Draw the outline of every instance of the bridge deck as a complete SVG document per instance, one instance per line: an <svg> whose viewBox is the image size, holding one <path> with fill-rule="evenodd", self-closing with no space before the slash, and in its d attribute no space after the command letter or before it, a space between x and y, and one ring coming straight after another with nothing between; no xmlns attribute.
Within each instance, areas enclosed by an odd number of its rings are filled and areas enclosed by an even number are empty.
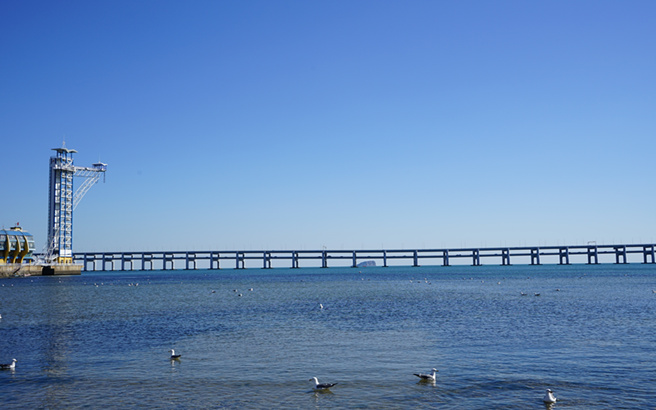
<svg viewBox="0 0 656 410"><path fill-rule="evenodd" d="M82 263L85 271L197 269L211 269L232 268L241 269L258 267L262 268L285 267L298 268L302 267L357 266L364 261L374 261L378 266L465 265L482 266L484 261L502 265L521 264L539 265L544 263L557 264L585 263L589 264L608 263L656 263L656 244L620 244L616 245L591 245L523 247L424 249L358 250L276 250L222 251L96 252L74 253L74 263Z"/></svg>

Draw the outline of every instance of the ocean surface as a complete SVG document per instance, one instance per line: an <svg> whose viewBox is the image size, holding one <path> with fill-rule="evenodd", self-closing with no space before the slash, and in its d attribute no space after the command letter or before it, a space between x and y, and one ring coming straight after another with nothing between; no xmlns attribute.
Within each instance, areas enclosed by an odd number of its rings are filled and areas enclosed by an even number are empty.
<svg viewBox="0 0 656 410"><path fill-rule="evenodd" d="M407 408L472 409L656 409L656 274L656 265L589 265L401 267L269 269L132 272L95 272L73 277L37 277L0 280L0 364L17 358L16 370L0 370L0 409L152 408L167 409L244 408L254 409ZM314 392L310 377L338 384L329 391ZM435 366L439 371L436 383L422 383L413 373L427 373ZM547 387L553 390L559 401L551 407L541 402ZM183 355L179 361L170 360L170 348Z"/></svg>

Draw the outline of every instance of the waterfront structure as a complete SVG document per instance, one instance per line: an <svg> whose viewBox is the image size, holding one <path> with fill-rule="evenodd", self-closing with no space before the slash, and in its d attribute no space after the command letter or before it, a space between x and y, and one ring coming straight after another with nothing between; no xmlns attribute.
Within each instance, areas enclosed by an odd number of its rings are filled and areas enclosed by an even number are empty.
<svg viewBox="0 0 656 410"><path fill-rule="evenodd" d="M72 254L75 263L81 263L85 271L142 270L182 270L260 267L267 270L274 267L288 267L292 268L311 267L347 266L366 269L360 264L365 261L367 265L376 266L446 266L459 265L483 266L483 260L509 267L512 263L536 265L551 264L568 265L578 263L596 264L605 263L614 263L618 264L637 263L652 264L656 263L656 244L625 244L605 245L590 244L583 245L524 247L424 249L358 250L277 250L227 251L103 252L89 252Z"/></svg>
<svg viewBox="0 0 656 410"><path fill-rule="evenodd" d="M33 254L35 246L33 236L29 233L25 231L17 224L16 226L12 227L8 230L4 229L0 230L0 265L11 264L16 264L31 263L33 260Z"/></svg>
<svg viewBox="0 0 656 410"><path fill-rule="evenodd" d="M46 264L73 264L73 211L91 186L98 182L100 175L104 176L107 165L99 162L90 167L76 167L73 162L73 154L78 151L64 147L53 149L57 154L50 158L48 225L48 236L44 258ZM74 193L73 188L73 177L85 178L82 184Z"/></svg>

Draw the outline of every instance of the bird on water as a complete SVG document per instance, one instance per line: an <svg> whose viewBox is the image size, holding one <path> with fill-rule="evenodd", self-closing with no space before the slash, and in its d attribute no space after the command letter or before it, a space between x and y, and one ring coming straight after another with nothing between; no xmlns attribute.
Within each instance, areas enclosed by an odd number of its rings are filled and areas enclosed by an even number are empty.
<svg viewBox="0 0 656 410"><path fill-rule="evenodd" d="M0 364L0 370L14 370L16 365L17 360L14 358L10 364Z"/></svg>
<svg viewBox="0 0 656 410"><path fill-rule="evenodd" d="M175 350L173 349L170 350L171 354L171 360L176 360L180 358L181 356L181 354L175 354Z"/></svg>
<svg viewBox="0 0 656 410"><path fill-rule="evenodd" d="M551 389L547 389L544 397L543 400L546 403L555 403L557 400L553 393Z"/></svg>
<svg viewBox="0 0 656 410"><path fill-rule="evenodd" d="M329 389L337 384L338 383L319 383L318 379L315 377L312 378L308 380L310 381L314 381L316 390L325 390Z"/></svg>
<svg viewBox="0 0 656 410"><path fill-rule="evenodd" d="M437 369L433 368L431 374L424 374L418 373L420 374L413 374L418 377L423 381L435 381L436 379L436 374L438 371Z"/></svg>

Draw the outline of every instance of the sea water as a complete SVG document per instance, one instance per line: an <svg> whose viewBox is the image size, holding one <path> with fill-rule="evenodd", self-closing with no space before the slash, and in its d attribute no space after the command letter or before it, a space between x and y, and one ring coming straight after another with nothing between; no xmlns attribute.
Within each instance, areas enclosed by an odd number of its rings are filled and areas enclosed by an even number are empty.
<svg viewBox="0 0 656 410"><path fill-rule="evenodd" d="M16 370L0 370L0 405L3 409L150 408L317 408L542 409L544 391L550 387L559 399L552 409L656 409L656 270L654 264L625 265L587 265L318 268L85 273L74 277L37 277L0 280L0 364L17 358ZM439 370L436 383L422 383L413 373L429 373L433 366ZM309 378L338 384L327 392L315 392ZM170 348L183 355L180 360L170 360Z"/></svg>

